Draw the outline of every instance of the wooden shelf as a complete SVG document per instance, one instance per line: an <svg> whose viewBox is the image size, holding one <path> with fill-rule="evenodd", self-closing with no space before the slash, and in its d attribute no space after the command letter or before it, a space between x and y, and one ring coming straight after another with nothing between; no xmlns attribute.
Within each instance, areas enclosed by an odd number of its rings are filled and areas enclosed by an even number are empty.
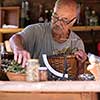
<svg viewBox="0 0 100 100"><path fill-rule="evenodd" d="M71 30L76 31L92 31L90 30L99 31L100 30L100 26L75 26L71 28L73 29Z"/></svg>
<svg viewBox="0 0 100 100"><path fill-rule="evenodd" d="M99 31L100 30L100 26L75 26L71 28L73 29L71 30L76 31L92 31L90 30ZM0 33L5 34L6 34L9 33L7 34L11 33L15 33L20 31L24 29L22 28L0 28Z"/></svg>
<svg viewBox="0 0 100 100"><path fill-rule="evenodd" d="M0 42L3 42L3 35L6 34L13 34L21 31L23 29L21 28L0 28Z"/></svg>
<svg viewBox="0 0 100 100"><path fill-rule="evenodd" d="M24 29L22 28L0 28L0 33L3 34L10 34L19 32Z"/></svg>
<svg viewBox="0 0 100 100"><path fill-rule="evenodd" d="M0 7L0 26L1 28L3 24L12 25L14 25L19 26L19 22L20 12L20 7Z"/></svg>
<svg viewBox="0 0 100 100"><path fill-rule="evenodd" d="M96 31L100 31L100 26L75 26L71 28L73 29L71 30L79 32L86 31L92 31L90 30ZM22 30L24 29L22 28L0 28L0 43L2 40L2 35L5 34L13 34L21 31Z"/></svg>

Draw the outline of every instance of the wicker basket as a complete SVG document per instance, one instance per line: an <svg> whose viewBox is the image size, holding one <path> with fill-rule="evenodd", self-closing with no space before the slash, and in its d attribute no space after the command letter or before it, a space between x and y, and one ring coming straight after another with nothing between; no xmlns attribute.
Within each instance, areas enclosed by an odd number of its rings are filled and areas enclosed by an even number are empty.
<svg viewBox="0 0 100 100"><path fill-rule="evenodd" d="M16 73L10 72L8 72L6 73L8 78L9 78L10 81L25 81L26 79L26 75L24 74Z"/></svg>
<svg viewBox="0 0 100 100"><path fill-rule="evenodd" d="M77 70L78 72L77 64L78 64L76 59L74 55L62 56L64 55L51 55L53 56L48 56L48 61L49 63L56 71L64 73L64 67L66 66L65 63L66 61L67 65L67 72L69 76L75 79L77 78Z"/></svg>

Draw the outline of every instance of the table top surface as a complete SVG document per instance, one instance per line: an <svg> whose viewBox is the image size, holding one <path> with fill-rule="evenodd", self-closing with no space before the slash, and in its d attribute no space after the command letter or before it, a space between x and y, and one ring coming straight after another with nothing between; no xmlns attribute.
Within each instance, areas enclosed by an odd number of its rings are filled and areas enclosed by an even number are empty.
<svg viewBox="0 0 100 100"><path fill-rule="evenodd" d="M24 82L20 81L0 81L0 92L100 92L100 81L53 81L37 82L26 82L22 81Z"/></svg>

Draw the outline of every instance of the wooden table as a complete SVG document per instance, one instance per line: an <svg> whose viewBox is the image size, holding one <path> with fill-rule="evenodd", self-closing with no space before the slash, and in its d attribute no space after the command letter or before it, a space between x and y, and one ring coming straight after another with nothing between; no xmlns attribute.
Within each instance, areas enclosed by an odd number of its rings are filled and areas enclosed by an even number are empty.
<svg viewBox="0 0 100 100"><path fill-rule="evenodd" d="M6 81L0 81L0 100L97 100L97 96L96 92L100 92L100 81L56 81L40 82L31 82L33 83L27 82L18 82L10 81L4 82Z"/></svg>

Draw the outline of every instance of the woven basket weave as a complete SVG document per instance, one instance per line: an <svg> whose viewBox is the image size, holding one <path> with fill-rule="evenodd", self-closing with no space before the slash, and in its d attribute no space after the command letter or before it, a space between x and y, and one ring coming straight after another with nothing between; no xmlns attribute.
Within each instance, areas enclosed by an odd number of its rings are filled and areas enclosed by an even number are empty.
<svg viewBox="0 0 100 100"><path fill-rule="evenodd" d="M78 64L76 59L74 55L62 56L64 55L51 55L53 56L48 56L48 61L51 66L52 67L57 71L63 73L64 73L65 61L67 64L67 72L70 77L71 75L71 77L76 79L77 77L77 70L78 72L77 64Z"/></svg>
<svg viewBox="0 0 100 100"><path fill-rule="evenodd" d="M12 72L8 72L6 73L10 81L26 81L26 75L24 74L16 73Z"/></svg>

